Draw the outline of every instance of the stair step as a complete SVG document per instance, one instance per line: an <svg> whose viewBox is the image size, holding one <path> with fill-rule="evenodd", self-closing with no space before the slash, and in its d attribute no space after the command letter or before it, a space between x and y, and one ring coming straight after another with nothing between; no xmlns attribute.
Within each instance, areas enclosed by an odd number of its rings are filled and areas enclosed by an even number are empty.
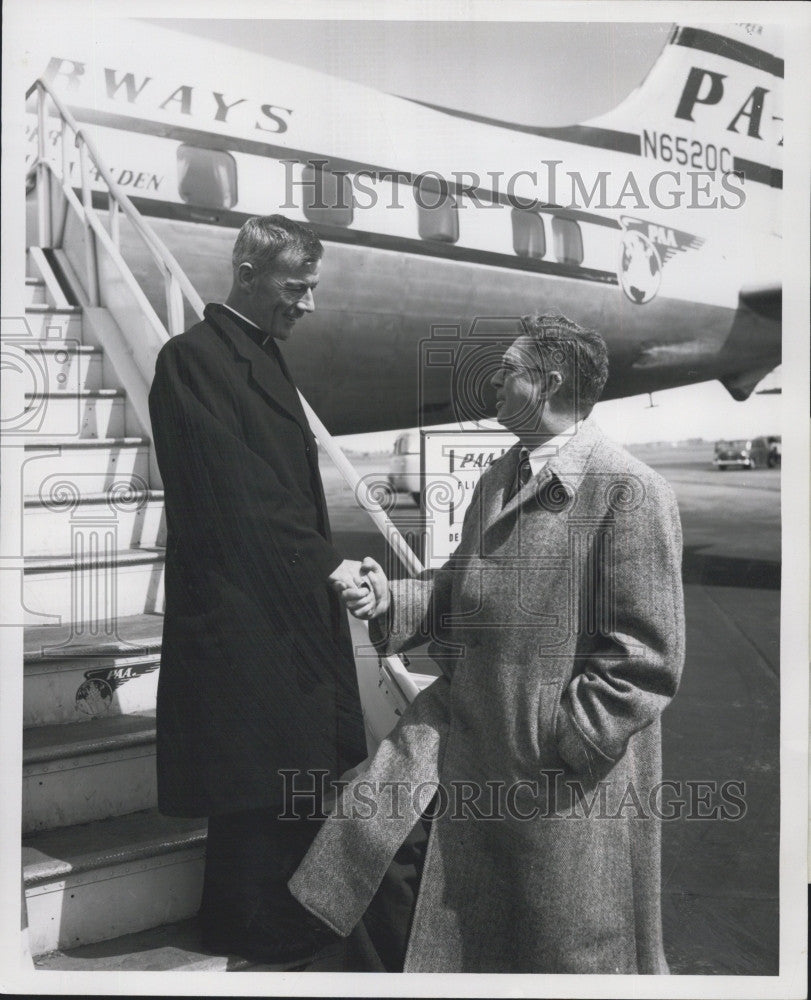
<svg viewBox="0 0 811 1000"><path fill-rule="evenodd" d="M90 450L108 447L130 447L149 444L149 438L142 436L125 436L110 438L100 438L65 440L61 436L43 435L30 439L26 444L26 448L37 449L58 448L78 450L90 449Z"/></svg>
<svg viewBox="0 0 811 1000"><path fill-rule="evenodd" d="M81 316L83 311L81 306L75 305L69 305L57 306L46 304L36 304L36 303L26 308L26 314L37 315L77 315ZM40 285L44 284L43 279L38 279L27 276L25 284Z"/></svg>
<svg viewBox="0 0 811 1000"><path fill-rule="evenodd" d="M83 722L93 719L148 712L155 709L160 662L160 651L142 656L130 655L103 657L78 657L67 659L42 660L25 664L24 670L23 727Z"/></svg>
<svg viewBox="0 0 811 1000"><path fill-rule="evenodd" d="M272 966L252 963L238 956L215 955L203 950L197 918L191 919L126 935L111 941L100 942L65 951L58 951L37 957L35 964L38 970L86 972L150 972L155 971L202 972L283 971L291 966ZM363 957L353 936L327 949L303 966L297 964L294 968L312 972L382 971L382 966L374 967Z"/></svg>
<svg viewBox="0 0 811 1000"><path fill-rule="evenodd" d="M24 666L65 662L81 657L102 659L107 657L142 656L160 652L163 627L163 615L159 613L145 613L136 615L118 617L114 633L96 630L86 623L74 625L28 627L24 633Z"/></svg>
<svg viewBox="0 0 811 1000"><path fill-rule="evenodd" d="M29 306L37 304L45 304L46 300L46 286L44 281L40 278L27 276L25 280L25 305Z"/></svg>
<svg viewBox="0 0 811 1000"><path fill-rule="evenodd" d="M98 348L75 343L60 343L46 340L32 341L24 346L29 368L24 391L41 401L44 408L51 393L74 392L90 389L99 389L105 386L104 378L103 351ZM32 430L36 431L37 427L33 425Z"/></svg>
<svg viewBox="0 0 811 1000"><path fill-rule="evenodd" d="M22 800L23 832L28 833L103 819L150 808L156 804L155 721L153 712L140 715L115 715L74 725L48 725L25 730L23 736L23 783Z"/></svg>
<svg viewBox="0 0 811 1000"><path fill-rule="evenodd" d="M49 403L62 400L79 399L107 399L126 398L126 394L125 390L118 388L98 388L100 389L82 390L74 392L60 391L48 393L45 397ZM34 400L39 398L37 394L26 392L24 398Z"/></svg>
<svg viewBox="0 0 811 1000"><path fill-rule="evenodd" d="M105 553L99 554L89 548L86 553L77 556L69 555L47 555L26 559L25 564L26 573L35 574L54 572L73 572L88 568L95 568L101 564L106 564ZM116 564L121 568L134 565L151 564L163 561L165 551L161 548L150 549L138 547L114 552Z"/></svg>
<svg viewBox="0 0 811 1000"><path fill-rule="evenodd" d="M25 729L23 735L23 766L44 766L58 763L66 759L93 757L127 747L153 744L155 736L155 712L146 712L137 714L94 719L75 725L46 725Z"/></svg>
<svg viewBox="0 0 811 1000"><path fill-rule="evenodd" d="M77 554L76 558L47 556L34 557L25 560L24 587L24 604L27 614L25 623L38 624L42 615L59 616L65 624L84 622L114 622L119 615L127 616L163 610L163 576L164 548L119 550L116 524L91 524L77 528L74 540Z"/></svg>
<svg viewBox="0 0 811 1000"><path fill-rule="evenodd" d="M24 633L24 727L85 721L89 718L148 711L155 708L163 622L162 614L142 614L135 616L117 618L107 631L87 623L78 623L73 629L69 626L27 628Z"/></svg>
<svg viewBox="0 0 811 1000"><path fill-rule="evenodd" d="M43 302L28 305L25 311L27 324L32 336L38 340L49 341L72 341L81 344L83 328L83 322L82 311L80 307L68 307L58 309L49 304Z"/></svg>
<svg viewBox="0 0 811 1000"><path fill-rule="evenodd" d="M25 446L26 459L23 470L23 490L25 495L47 498L62 490L74 491L79 495L113 491L115 495L124 494L131 489L141 492L148 489L149 465L149 439L144 437L90 438L62 438L51 436L29 438Z"/></svg>
<svg viewBox="0 0 811 1000"><path fill-rule="evenodd" d="M127 493L117 487L102 493L79 494L78 489L82 484L78 477L72 486L59 479L52 479L44 484L48 492L41 497L26 498L24 506L23 533L23 551L26 556L39 556L71 552L73 531L83 523L92 521L98 525L103 519L115 524L117 540L121 549L141 547L152 548L165 544L163 491L133 490Z"/></svg>
<svg viewBox="0 0 811 1000"><path fill-rule="evenodd" d="M188 918L198 911L201 893L206 820L163 817L154 809L138 813L29 835L23 841L23 871L28 914L30 948L33 956L101 941Z"/></svg>
<svg viewBox="0 0 811 1000"><path fill-rule="evenodd" d="M197 919L191 918L184 921L133 933L111 940L81 946L77 948L38 956L35 963L37 969L83 972L108 971L134 972L173 971L186 972L237 971L251 966L246 960L210 954L202 948Z"/></svg>
<svg viewBox="0 0 811 1000"><path fill-rule="evenodd" d="M37 434L63 437L74 436L82 439L95 438L118 438L126 435L126 394L121 389L97 389L78 392L66 392L50 393L44 399L44 410L37 429ZM43 397L34 393L25 393L26 409L33 412L43 406Z"/></svg>

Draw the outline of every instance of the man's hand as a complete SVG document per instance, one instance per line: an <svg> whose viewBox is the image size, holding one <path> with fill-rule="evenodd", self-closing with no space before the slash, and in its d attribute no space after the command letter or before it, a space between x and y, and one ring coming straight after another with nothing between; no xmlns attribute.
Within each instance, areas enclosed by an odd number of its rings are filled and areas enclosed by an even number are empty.
<svg viewBox="0 0 811 1000"><path fill-rule="evenodd" d="M351 588L357 588L363 586L363 578L361 574L361 562L354 560L350 560L344 559L329 577L329 581L332 587L337 593L341 593L344 589Z"/></svg>
<svg viewBox="0 0 811 1000"><path fill-rule="evenodd" d="M364 571L361 563L354 560L343 560L330 576L329 581L334 591L340 595L344 601L345 606L358 618L368 618L372 616L369 612L373 612L377 602L377 598L368 575ZM348 600L344 595L349 595Z"/></svg>
<svg viewBox="0 0 811 1000"><path fill-rule="evenodd" d="M361 586L342 588L340 592L342 601L350 612L358 619L371 619L383 614L388 610L390 603L390 593L387 579L381 567L374 559L367 556L360 565Z"/></svg>

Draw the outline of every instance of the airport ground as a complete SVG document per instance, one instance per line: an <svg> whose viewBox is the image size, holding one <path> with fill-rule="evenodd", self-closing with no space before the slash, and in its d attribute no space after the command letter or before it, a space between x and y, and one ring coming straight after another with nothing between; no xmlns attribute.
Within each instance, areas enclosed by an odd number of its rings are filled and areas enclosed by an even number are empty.
<svg viewBox="0 0 811 1000"><path fill-rule="evenodd" d="M673 974L773 975L778 973L779 746L780 471L766 469L719 472L713 469L711 444L683 446L646 445L630 449L672 483L680 508L684 537L683 573L687 630L686 662L679 692L663 716L663 778L679 783L680 797L691 802L679 808L674 794L672 811L683 814L662 824L662 876L665 947ZM327 459L322 457L322 472L337 546L348 556L384 558L384 541ZM391 516L404 533L418 529L419 514L410 497L400 494ZM389 456L349 456L361 475L386 475ZM411 668L423 671L427 666L417 658Z"/></svg>

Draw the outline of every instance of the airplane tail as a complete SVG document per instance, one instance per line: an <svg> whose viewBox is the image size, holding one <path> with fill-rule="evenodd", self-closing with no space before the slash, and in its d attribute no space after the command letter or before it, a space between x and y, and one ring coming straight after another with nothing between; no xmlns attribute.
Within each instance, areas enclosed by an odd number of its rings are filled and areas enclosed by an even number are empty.
<svg viewBox="0 0 811 1000"><path fill-rule="evenodd" d="M701 26L675 25L661 54L643 82L619 106L583 125L627 135L629 143L639 138L641 156L652 157L675 168L742 173L745 180L778 188L782 187L782 85L783 81L782 28L776 25L728 24Z"/></svg>

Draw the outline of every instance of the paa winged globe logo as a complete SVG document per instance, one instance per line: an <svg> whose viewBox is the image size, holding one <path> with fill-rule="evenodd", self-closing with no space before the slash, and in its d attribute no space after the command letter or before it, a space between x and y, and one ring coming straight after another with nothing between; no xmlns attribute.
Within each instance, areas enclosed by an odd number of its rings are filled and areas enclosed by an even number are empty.
<svg viewBox="0 0 811 1000"><path fill-rule="evenodd" d="M649 239L636 230L628 230L622 235L619 278L624 292L635 303L642 304L650 301L658 292L661 282L662 263L655 247Z"/></svg>
<svg viewBox="0 0 811 1000"><path fill-rule="evenodd" d="M619 256L618 278L625 295L636 304L644 304L652 300L659 291L664 266L675 253L697 249L705 243L703 239L675 229L622 216L620 221L624 231L621 240Z"/></svg>

